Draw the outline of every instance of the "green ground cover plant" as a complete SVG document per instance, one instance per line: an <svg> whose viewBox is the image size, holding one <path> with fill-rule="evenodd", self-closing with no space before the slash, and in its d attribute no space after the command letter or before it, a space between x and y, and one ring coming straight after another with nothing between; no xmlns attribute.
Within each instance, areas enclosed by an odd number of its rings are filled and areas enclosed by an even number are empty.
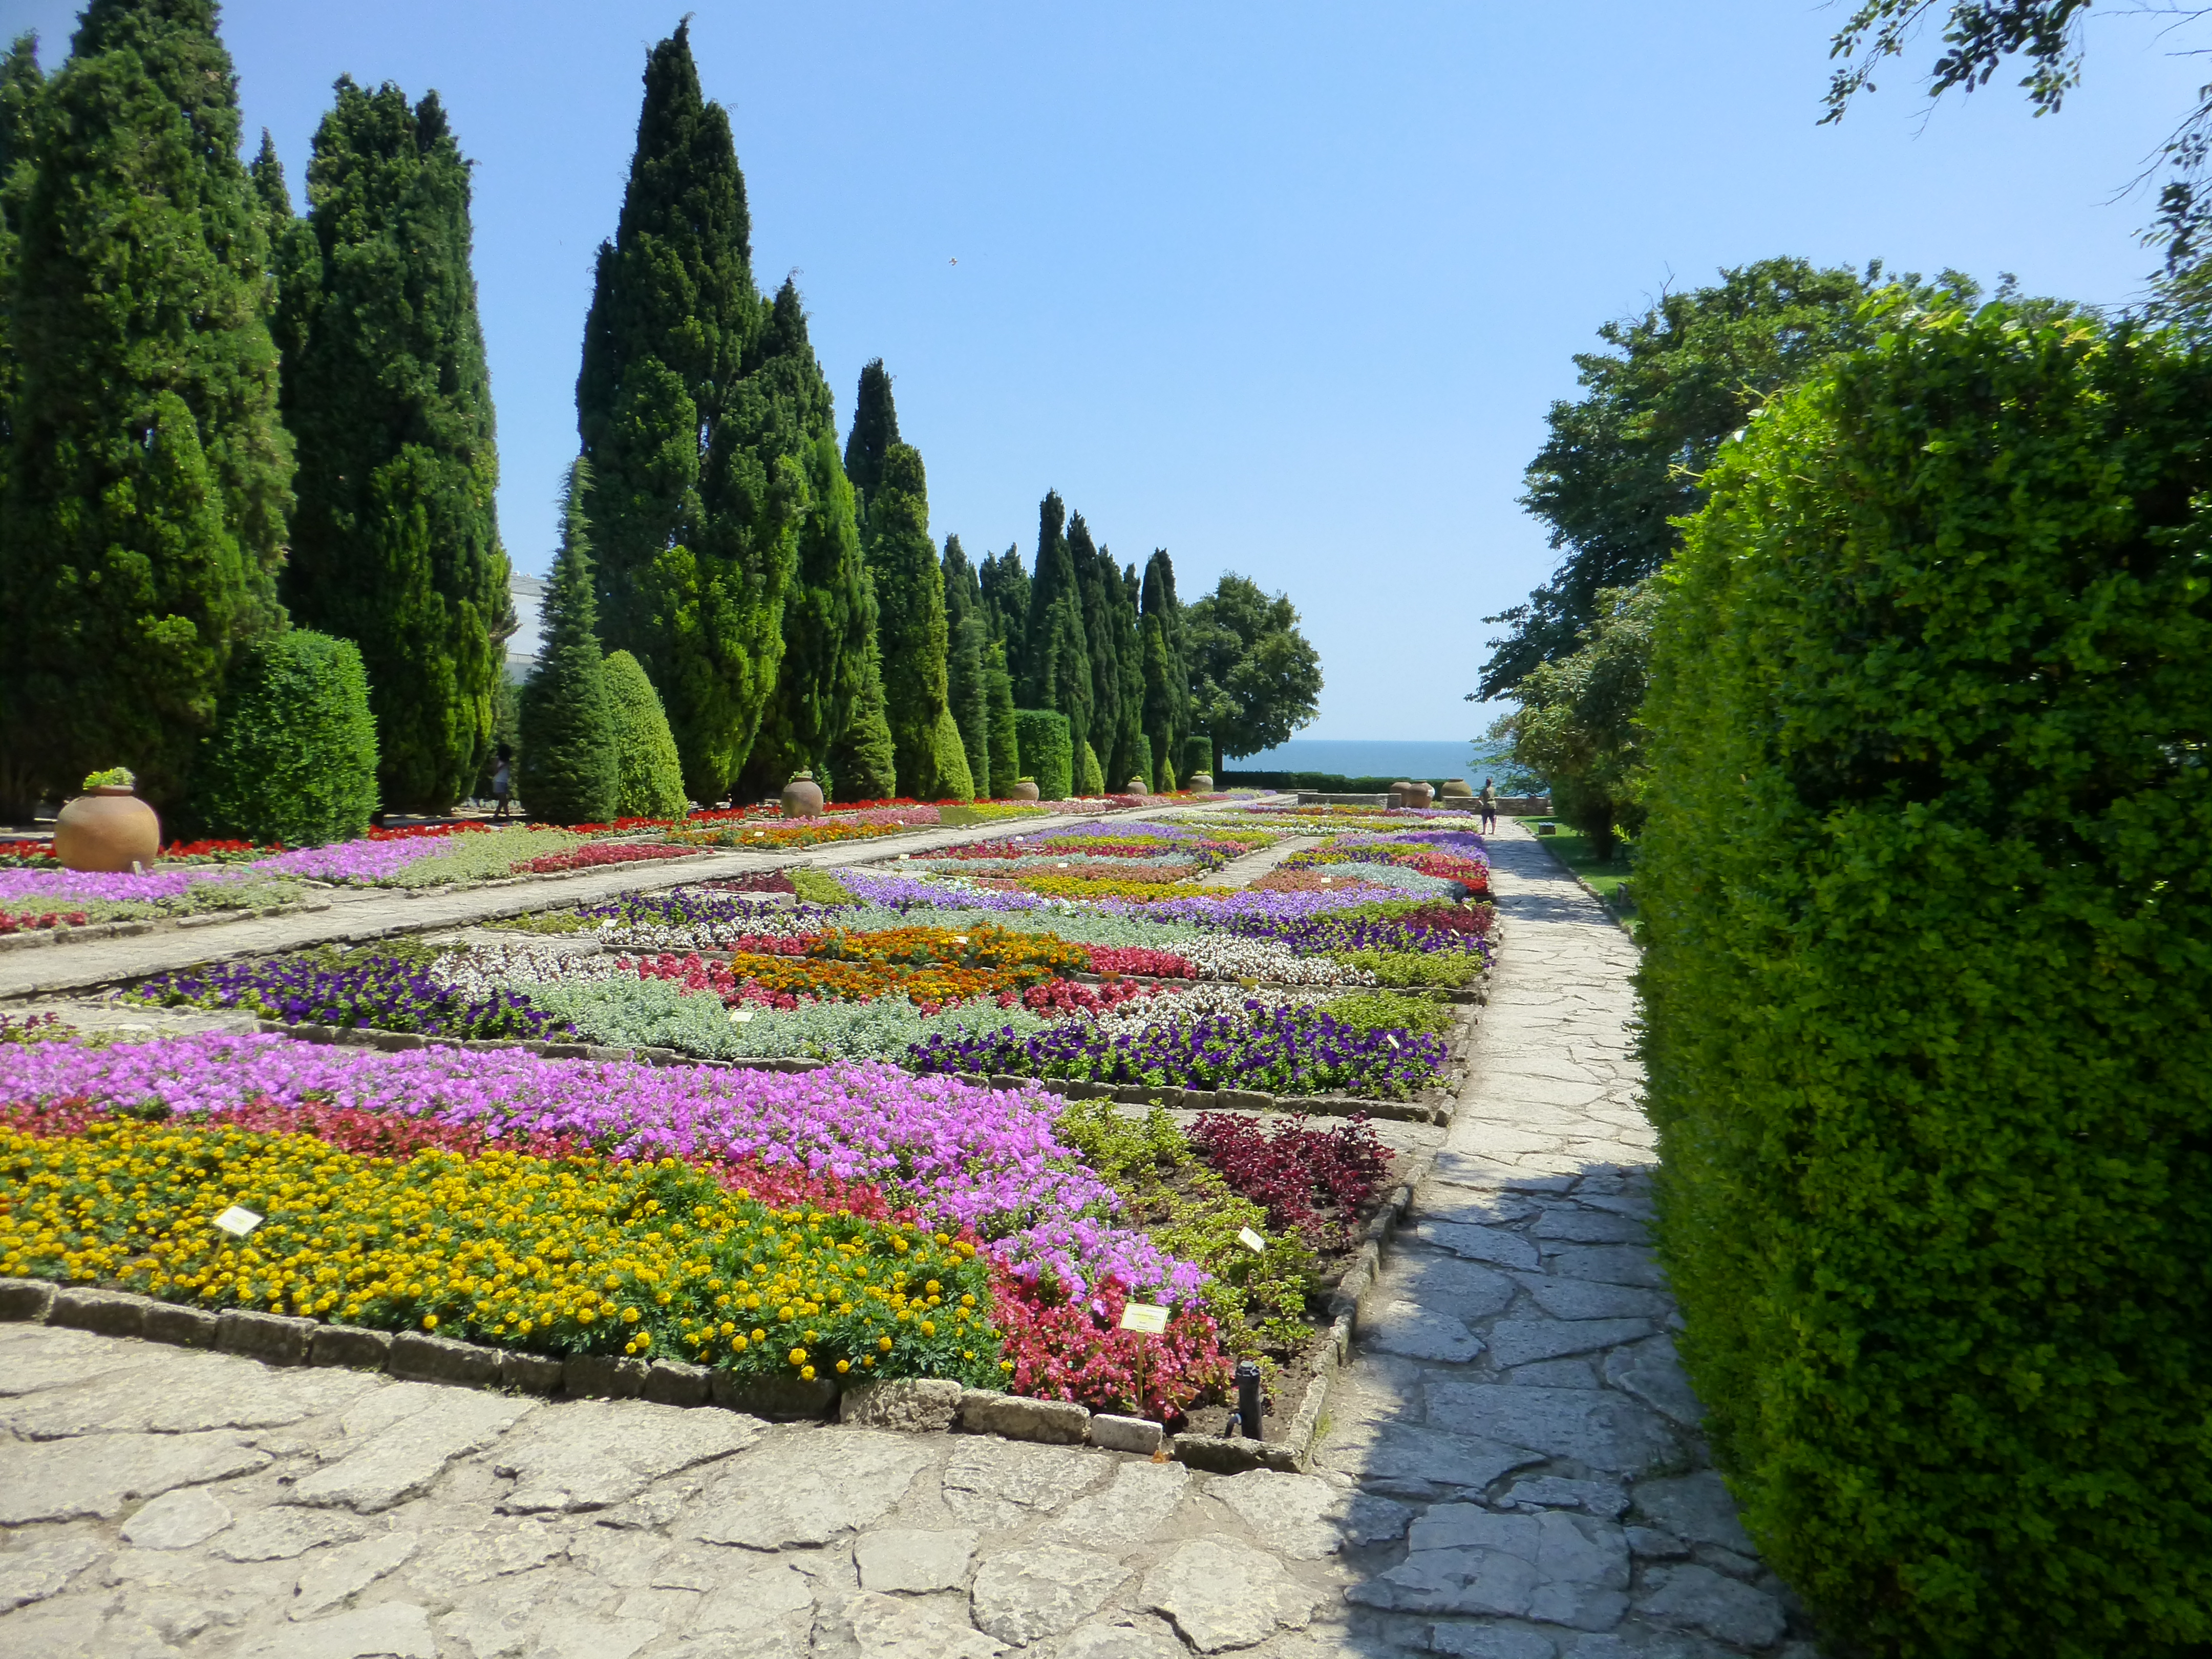
<svg viewBox="0 0 2212 1659"><path fill-rule="evenodd" d="M1688 1323L1682 1344L1717 1454L1762 1550L1850 1650L1912 1659L2197 1655L2212 1637L2212 360L2171 338L2080 316L2027 317L1996 304L1977 312L1890 310L1881 339L1766 406L1704 477L1711 498L1667 577L1647 711L1655 772L1639 869L1650 1112L1662 1134L1660 1248Z"/></svg>

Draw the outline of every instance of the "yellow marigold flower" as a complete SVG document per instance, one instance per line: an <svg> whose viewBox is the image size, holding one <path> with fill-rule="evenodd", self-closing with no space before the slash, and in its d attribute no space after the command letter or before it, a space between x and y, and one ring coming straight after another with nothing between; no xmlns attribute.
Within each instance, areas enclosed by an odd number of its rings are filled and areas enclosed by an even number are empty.
<svg viewBox="0 0 2212 1659"><path fill-rule="evenodd" d="M893 1348L893 1340L890 1336L886 1335L878 1339L878 1346L880 1351L887 1352Z"/></svg>
<svg viewBox="0 0 2212 1659"><path fill-rule="evenodd" d="M423 1316L422 1324L425 1330L434 1331L439 1322L438 1316L434 1314L428 1314Z"/></svg>
<svg viewBox="0 0 2212 1659"><path fill-rule="evenodd" d="M795 1366L801 1365L806 1361L806 1351L800 1347L793 1347L788 1353L788 1362Z"/></svg>
<svg viewBox="0 0 2212 1659"><path fill-rule="evenodd" d="M835 1368L838 1374L842 1375L848 1373L850 1368L850 1361L846 1359L841 1359L836 1362Z"/></svg>

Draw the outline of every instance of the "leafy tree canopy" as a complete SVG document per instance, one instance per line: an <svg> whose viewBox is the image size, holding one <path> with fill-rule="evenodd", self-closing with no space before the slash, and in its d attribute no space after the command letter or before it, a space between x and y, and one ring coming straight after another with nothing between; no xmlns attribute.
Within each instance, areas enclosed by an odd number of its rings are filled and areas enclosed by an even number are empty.
<svg viewBox="0 0 2212 1659"><path fill-rule="evenodd" d="M1214 592L1192 605L1185 615L1194 720L1224 758L1253 754L1277 745L1315 718L1323 682L1318 653L1297 629L1298 615L1285 594L1268 596L1248 578L1225 572Z"/></svg>

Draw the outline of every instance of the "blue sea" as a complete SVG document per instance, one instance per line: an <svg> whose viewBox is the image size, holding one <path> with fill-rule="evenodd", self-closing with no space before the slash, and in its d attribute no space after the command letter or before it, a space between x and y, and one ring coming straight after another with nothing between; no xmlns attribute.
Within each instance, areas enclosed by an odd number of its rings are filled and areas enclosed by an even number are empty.
<svg viewBox="0 0 2212 1659"><path fill-rule="evenodd" d="M1352 776L1380 776L1431 781L1462 778L1479 787L1482 774L1478 769L1498 769L1485 753L1491 746L1468 739L1434 741L1396 740L1366 741L1294 738L1261 754L1227 761L1224 770L1327 772Z"/></svg>

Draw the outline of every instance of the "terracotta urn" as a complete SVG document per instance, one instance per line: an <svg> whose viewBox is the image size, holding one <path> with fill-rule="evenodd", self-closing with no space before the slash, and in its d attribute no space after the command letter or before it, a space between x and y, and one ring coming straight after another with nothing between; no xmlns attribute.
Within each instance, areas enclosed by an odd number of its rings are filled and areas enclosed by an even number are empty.
<svg viewBox="0 0 2212 1659"><path fill-rule="evenodd" d="M1184 788L1191 793L1213 793L1215 787L1212 775L1208 772L1200 771L1190 775L1183 782Z"/></svg>
<svg viewBox="0 0 2212 1659"><path fill-rule="evenodd" d="M1433 787L1425 781L1411 783L1404 786L1402 805L1413 808L1425 808L1432 805L1434 795Z"/></svg>
<svg viewBox="0 0 2212 1659"><path fill-rule="evenodd" d="M822 789L810 771L802 771L789 781L781 791L781 809L782 816L788 817L821 816L824 811L824 798Z"/></svg>
<svg viewBox="0 0 2212 1659"><path fill-rule="evenodd" d="M1140 776L1133 776L1126 785L1124 793L1141 796L1149 795L1151 792L1148 781Z"/></svg>
<svg viewBox="0 0 2212 1659"><path fill-rule="evenodd" d="M1451 779L1444 781L1440 793L1442 798L1449 799L1469 799L1474 798L1474 793L1470 783L1462 779Z"/></svg>
<svg viewBox="0 0 2212 1659"><path fill-rule="evenodd" d="M1388 792L1390 798L1390 805L1395 807L1402 807L1407 804L1407 793L1413 787L1409 781L1401 780L1391 784Z"/></svg>
<svg viewBox="0 0 2212 1659"><path fill-rule="evenodd" d="M1034 779L1019 779L1012 786L1007 799L1016 801L1035 802L1040 799L1039 787Z"/></svg>
<svg viewBox="0 0 2212 1659"><path fill-rule="evenodd" d="M53 838L54 855L65 868L80 872L129 872L136 862L150 868L160 857L161 824L155 811L128 787L99 787L70 800L60 810Z"/></svg>

